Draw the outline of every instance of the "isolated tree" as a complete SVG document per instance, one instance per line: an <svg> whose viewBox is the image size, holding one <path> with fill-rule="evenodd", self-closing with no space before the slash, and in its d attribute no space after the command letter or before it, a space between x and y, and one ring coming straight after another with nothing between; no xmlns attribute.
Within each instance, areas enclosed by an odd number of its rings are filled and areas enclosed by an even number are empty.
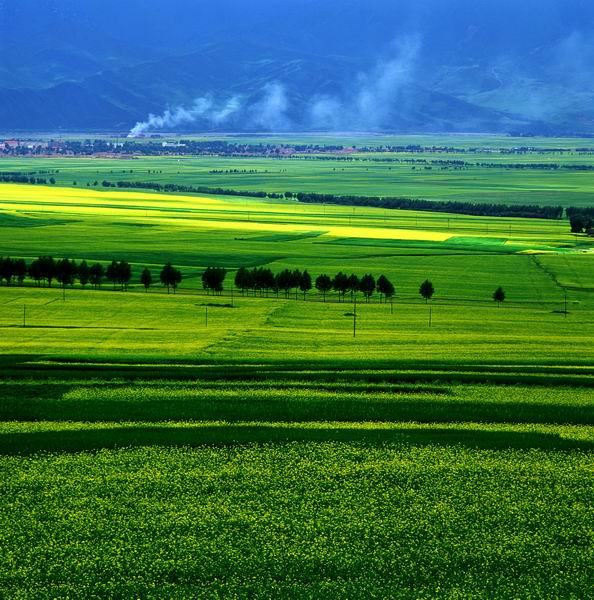
<svg viewBox="0 0 594 600"><path fill-rule="evenodd" d="M343 272L339 272L334 278L332 284L333 284L333 288L339 295L339 300L343 300L345 295L349 288L349 277L345 274Z"/></svg>
<svg viewBox="0 0 594 600"><path fill-rule="evenodd" d="M152 275L149 269L145 268L142 272L141 274L141 278L140 279L142 284L145 288L145 292L148 292L148 290L152 283Z"/></svg>
<svg viewBox="0 0 594 600"><path fill-rule="evenodd" d="M303 295L304 301L307 293L312 289L312 281L311 276L306 269L301 275L299 284L299 288Z"/></svg>
<svg viewBox="0 0 594 600"><path fill-rule="evenodd" d="M432 298L435 292L432 282L429 280L425 280L421 285L419 289L419 294L425 299L426 303Z"/></svg>
<svg viewBox="0 0 594 600"><path fill-rule="evenodd" d="M170 293L170 289L172 285L175 278L175 269L169 261L161 271L160 275L160 279L161 283L167 287L168 294Z"/></svg>
<svg viewBox="0 0 594 600"><path fill-rule="evenodd" d="M90 269L86 261L84 259L78 266L77 272L78 278L80 283L83 288L89 283L90 273Z"/></svg>
<svg viewBox="0 0 594 600"><path fill-rule="evenodd" d="M370 298L373 294L375 292L376 286L375 278L370 274L365 274L361 279L359 285L359 289L364 295L366 299L366 302L369 302Z"/></svg>
<svg viewBox="0 0 594 600"><path fill-rule="evenodd" d="M330 277L325 274L321 274L316 278L315 282L315 286L318 291L323 294L323 301L326 302L326 295L332 288L332 281Z"/></svg>
<svg viewBox="0 0 594 600"><path fill-rule="evenodd" d="M505 301L506 296L504 291L502 287L498 287L495 291L492 296L494 301L497 302L498 307L499 307L501 303Z"/></svg>
<svg viewBox="0 0 594 600"><path fill-rule="evenodd" d="M217 267L209 267L202 273L202 280L203 288L207 290L207 292L220 293L223 291L223 283L226 277L227 271L225 268Z"/></svg>
<svg viewBox="0 0 594 600"><path fill-rule="evenodd" d="M359 289L359 279L357 275L353 274L351 274L348 279L348 288L347 288L350 293L351 297L351 300L353 300L354 293L355 295Z"/></svg>
<svg viewBox="0 0 594 600"><path fill-rule="evenodd" d="M181 282L182 280L182 274L180 270L178 269L174 269L173 276L172 287L174 291L174 295L175 294L178 286Z"/></svg>
<svg viewBox="0 0 594 600"><path fill-rule="evenodd" d="M382 274L378 279L377 284L377 289L380 294L380 299L382 296L387 300L394 296L395 290L394 286L385 275Z"/></svg>
<svg viewBox="0 0 594 600"><path fill-rule="evenodd" d="M102 282L105 275L105 271L103 266L99 263L95 263L90 267L89 274L89 281L96 289L101 287Z"/></svg>

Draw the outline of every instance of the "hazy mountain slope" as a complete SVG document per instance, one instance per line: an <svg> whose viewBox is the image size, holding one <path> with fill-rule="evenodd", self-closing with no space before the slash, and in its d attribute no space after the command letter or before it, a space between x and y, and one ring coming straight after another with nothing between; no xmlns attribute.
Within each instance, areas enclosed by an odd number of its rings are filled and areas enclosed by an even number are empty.
<svg viewBox="0 0 594 600"><path fill-rule="evenodd" d="M463 131L594 132L594 4L585 0L399 0L297 0L287 4L272 0L168 0L101 0L0 0L0 129L125 129L167 109L184 117L178 126L188 129L383 129L399 131Z"/></svg>

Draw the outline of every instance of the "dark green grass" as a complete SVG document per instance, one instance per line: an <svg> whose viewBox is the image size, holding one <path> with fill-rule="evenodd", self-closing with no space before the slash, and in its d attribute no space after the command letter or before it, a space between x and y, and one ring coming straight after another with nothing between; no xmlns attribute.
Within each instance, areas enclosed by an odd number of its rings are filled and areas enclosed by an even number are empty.
<svg viewBox="0 0 594 600"><path fill-rule="evenodd" d="M138 381L134 385L99 383L89 386L61 382L37 384L7 383L0 385L0 421L74 421L99 422L107 419L114 422L145 421L222 421L235 422L253 421L320 422L330 421L353 422L392 422L455 423L464 422L487 423L525 423L594 424L594 405L591 388L558 388L552 391L544 387L460 386L442 387L381 385L365 382L354 384L312 382L307 384L279 379L266 385L220 382L168 385Z"/></svg>

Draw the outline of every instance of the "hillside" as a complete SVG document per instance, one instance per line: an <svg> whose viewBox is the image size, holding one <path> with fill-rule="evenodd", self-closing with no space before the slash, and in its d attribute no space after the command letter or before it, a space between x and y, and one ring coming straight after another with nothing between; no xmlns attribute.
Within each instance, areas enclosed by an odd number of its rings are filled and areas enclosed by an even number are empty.
<svg viewBox="0 0 594 600"><path fill-rule="evenodd" d="M228 131L291 130L430 132L503 132L551 134L594 133L594 51L590 34L594 20L594 6L581 0L512 2L456 0L452 3L373 0L365 4L349 0L301 1L289 4L260 0L256 3L224 0L216 4L175 0L166 4L91 0L83 4L72 0L1 0L0 5L0 130L128 130L151 114L162 115L167 108L175 116L156 123L155 128Z"/></svg>

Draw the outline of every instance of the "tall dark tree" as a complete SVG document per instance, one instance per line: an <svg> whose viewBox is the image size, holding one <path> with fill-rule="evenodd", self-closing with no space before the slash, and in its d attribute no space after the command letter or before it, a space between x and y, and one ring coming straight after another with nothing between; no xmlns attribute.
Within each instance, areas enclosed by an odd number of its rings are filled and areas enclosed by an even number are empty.
<svg viewBox="0 0 594 600"><path fill-rule="evenodd" d="M101 287L102 282L105 275L105 270L103 266L99 263L95 263L90 267L89 274L89 281L96 289Z"/></svg>
<svg viewBox="0 0 594 600"><path fill-rule="evenodd" d="M365 274L361 279L359 285L359 289L364 295L366 299L366 302L368 302L376 289L376 282L374 277L370 274Z"/></svg>
<svg viewBox="0 0 594 600"><path fill-rule="evenodd" d="M118 262L114 260L107 266L106 272L106 279L112 283L114 290L116 284L118 281Z"/></svg>
<svg viewBox="0 0 594 600"><path fill-rule="evenodd" d="M339 295L339 300L342 301L345 295L349 289L349 278L344 272L340 272L333 278L333 288Z"/></svg>
<svg viewBox="0 0 594 600"><path fill-rule="evenodd" d="M420 295L425 299L426 303L432 298L435 292L433 284L430 280L425 280L421 285L419 289Z"/></svg>
<svg viewBox="0 0 594 600"><path fill-rule="evenodd" d="M35 259L30 263L28 271L30 276L35 282L38 287L43 278L43 272L41 263L39 259Z"/></svg>
<svg viewBox="0 0 594 600"><path fill-rule="evenodd" d="M285 269L276 275L276 282L279 289L284 292L287 298L293 285L293 274L289 269Z"/></svg>
<svg viewBox="0 0 594 600"><path fill-rule="evenodd" d="M177 289L183 278L181 271L178 269L174 269L172 285L172 287L175 295Z"/></svg>
<svg viewBox="0 0 594 600"><path fill-rule="evenodd" d="M353 274L351 274L348 279L348 286L347 290L349 291L351 296L351 301L353 298L354 294L356 294L359 289L359 279L357 275Z"/></svg>
<svg viewBox="0 0 594 600"><path fill-rule="evenodd" d="M90 275L90 269L86 261L84 259L78 266L78 278L80 283L83 288L89 283Z"/></svg>
<svg viewBox="0 0 594 600"><path fill-rule="evenodd" d="M168 294L170 293L170 289L175 279L175 273L176 269L172 265L170 262L166 263L160 273L160 279L161 283L167 287Z"/></svg>
<svg viewBox="0 0 594 600"><path fill-rule="evenodd" d="M56 263L52 256L43 256L38 259L40 264L40 267L43 279L47 282L48 287L52 287L52 282L56 275Z"/></svg>
<svg viewBox="0 0 594 600"><path fill-rule="evenodd" d="M140 279L142 284L145 288L145 292L148 292L148 290L152 283L152 275L149 269L145 268L142 272L141 274L141 278Z"/></svg>
<svg viewBox="0 0 594 600"><path fill-rule="evenodd" d="M234 281L234 284L236 288L240 289L242 294L244 294L246 290L252 289L254 284L254 279L252 273L245 267L240 267L236 273Z"/></svg>
<svg viewBox="0 0 594 600"><path fill-rule="evenodd" d="M56 264L56 278L63 288L74 283L77 270L76 263L66 258L59 260Z"/></svg>
<svg viewBox="0 0 594 600"><path fill-rule="evenodd" d="M0 257L0 279L5 281L7 286L10 286L13 278L16 274L15 261L9 257Z"/></svg>
<svg viewBox="0 0 594 600"><path fill-rule="evenodd" d="M377 289L380 294L380 297L384 297L387 300L393 297L395 292L394 286L385 275L382 274L378 279L377 284Z"/></svg>
<svg viewBox="0 0 594 600"><path fill-rule="evenodd" d="M15 276L20 286L22 286L28 271L26 261L22 258L15 260L14 266L15 272Z"/></svg>
<svg viewBox="0 0 594 600"><path fill-rule="evenodd" d="M498 287L495 291L492 296L494 301L497 302L498 307L499 307L501 303L505 301L506 297L505 293L502 287Z"/></svg>
<svg viewBox="0 0 594 600"><path fill-rule="evenodd" d="M296 269L290 272L290 289L295 291L295 299L297 299L297 291L300 286L302 273L301 275L300 270Z"/></svg>
<svg viewBox="0 0 594 600"><path fill-rule="evenodd" d="M209 267L202 273L202 280L203 288L207 290L207 292L220 293L223 291L223 284L226 277L227 271L225 268L219 267Z"/></svg>
<svg viewBox="0 0 594 600"><path fill-rule="evenodd" d="M312 288L312 279L310 275L306 269L301 275L299 286L300 291L303 293L304 301L306 296L306 295Z"/></svg>
<svg viewBox="0 0 594 600"><path fill-rule="evenodd" d="M118 263L117 270L117 280L120 285L122 290L127 290L128 284L132 277L132 270L130 265L127 261L123 260Z"/></svg>
<svg viewBox="0 0 594 600"><path fill-rule="evenodd" d="M332 281L330 277L325 274L321 274L316 278L315 282L315 286L318 291L322 293L324 302L326 301L326 295L332 288Z"/></svg>

